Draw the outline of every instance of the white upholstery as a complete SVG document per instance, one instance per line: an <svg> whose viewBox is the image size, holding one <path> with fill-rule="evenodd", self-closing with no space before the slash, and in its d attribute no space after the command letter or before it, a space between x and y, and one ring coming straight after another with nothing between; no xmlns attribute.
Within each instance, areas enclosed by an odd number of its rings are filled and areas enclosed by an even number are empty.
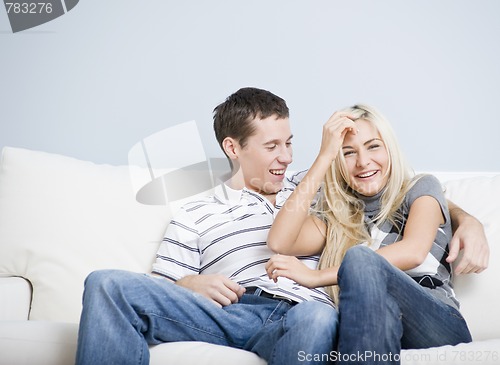
<svg viewBox="0 0 500 365"><path fill-rule="evenodd" d="M57 320L69 322L78 322L81 309L81 294L85 277L92 270L112 267L144 272L149 271L160 240L169 220L169 210L160 206L147 206L137 203L130 182L128 166L119 167L95 164L57 155L20 149L4 148L0 173L0 273L23 277L29 280L34 288L30 314L31 320Z"/></svg>
<svg viewBox="0 0 500 365"><path fill-rule="evenodd" d="M30 364L43 365L74 364L75 359L78 324L74 323L47 321L4 321L0 322L0 364L5 365L26 365Z"/></svg>
<svg viewBox="0 0 500 365"><path fill-rule="evenodd" d="M455 278L455 288L461 304L461 311L467 320L474 339L479 340L491 338L500 338L500 312L493 303L500 303L500 286L498 282L500 275L500 208L500 175L493 177L474 177L462 180L453 180L445 183L446 190L445 195L452 201L476 217L483 223L490 247L491 261L488 269L479 275L463 275Z"/></svg>
<svg viewBox="0 0 500 365"><path fill-rule="evenodd" d="M3 277L0 281L0 321L7 320L27 320L29 312L31 299L31 287L28 281L23 278L17 277Z"/></svg>
<svg viewBox="0 0 500 365"><path fill-rule="evenodd" d="M25 364L43 364L58 365L73 363L84 278L92 270L104 268L118 268L147 273L174 207L148 206L137 203L126 166L99 165L63 156L22 149L5 147L3 151L0 172L0 365ZM424 363L491 364L500 363L500 311L496 310L500 299L500 291L496 279L500 274L500 255L498 244L500 237L500 172L493 177L469 177L465 179L459 173L446 183L446 194L456 203L480 219L484 224L491 248L490 268L481 274L457 277L456 290L475 340L472 344L415 351L402 351L402 364ZM253 354L245 351L195 342L164 344L151 348L151 364L217 364L264 365L264 361ZM450 175L438 175L442 182L446 181Z"/></svg>

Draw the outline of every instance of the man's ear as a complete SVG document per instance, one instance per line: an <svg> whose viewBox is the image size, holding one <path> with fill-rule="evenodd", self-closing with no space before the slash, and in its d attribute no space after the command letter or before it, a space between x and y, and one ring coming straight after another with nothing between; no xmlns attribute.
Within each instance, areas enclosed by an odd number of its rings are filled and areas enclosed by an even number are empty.
<svg viewBox="0 0 500 365"><path fill-rule="evenodd" d="M238 141L230 137L226 137L222 142L222 146L227 156L232 160L237 160L240 148Z"/></svg>

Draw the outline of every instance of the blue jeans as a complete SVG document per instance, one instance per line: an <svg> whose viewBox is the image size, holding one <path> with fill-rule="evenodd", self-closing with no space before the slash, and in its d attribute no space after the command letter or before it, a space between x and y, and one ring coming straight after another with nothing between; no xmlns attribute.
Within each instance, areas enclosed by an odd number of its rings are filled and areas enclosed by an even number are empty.
<svg viewBox="0 0 500 365"><path fill-rule="evenodd" d="M269 364L322 364L328 361L302 361L310 354L328 354L335 348L338 320L337 311L331 306L318 302L305 302L294 305L285 302L245 293L238 303L220 308L204 297L167 280L119 270L104 270L91 273L86 280L78 339L77 364L119 364L149 364L149 345L179 341L201 341L248 350L267 360Z"/></svg>
<svg viewBox="0 0 500 365"><path fill-rule="evenodd" d="M381 364L388 363L399 364L400 349L414 349L456 344L471 341L471 336L466 323L458 310L433 296L428 289L422 287L406 274L392 265L380 255L365 246L356 246L348 250L339 270L338 279L340 288L339 309L340 315L338 357L344 356L345 363Z"/></svg>

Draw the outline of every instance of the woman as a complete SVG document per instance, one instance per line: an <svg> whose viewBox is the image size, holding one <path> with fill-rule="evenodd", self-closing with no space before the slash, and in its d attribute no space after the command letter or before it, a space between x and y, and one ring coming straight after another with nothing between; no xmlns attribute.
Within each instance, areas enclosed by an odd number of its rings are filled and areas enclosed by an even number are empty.
<svg viewBox="0 0 500 365"><path fill-rule="evenodd" d="M324 126L321 149L311 168L276 218L268 238L268 246L280 255L274 256L267 265L268 275L275 280L282 276L309 287L325 286L337 303L340 313L338 355L342 361L369 363L399 363L400 348L424 348L472 341L465 321L462 317L451 285L451 267L446 261L448 246L452 233L448 208L439 181L431 175L413 177L410 168L406 165L391 127L384 117L374 109L365 105L357 105L335 113ZM319 270L310 270L293 256L321 253ZM322 192L314 210L308 209L321 186Z"/></svg>

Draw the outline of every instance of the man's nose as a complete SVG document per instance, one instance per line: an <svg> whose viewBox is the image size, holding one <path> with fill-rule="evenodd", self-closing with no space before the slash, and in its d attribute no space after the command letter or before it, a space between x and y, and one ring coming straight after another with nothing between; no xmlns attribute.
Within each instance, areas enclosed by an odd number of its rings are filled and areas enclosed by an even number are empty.
<svg viewBox="0 0 500 365"><path fill-rule="evenodd" d="M278 161L285 164L290 164L292 161L292 151L291 147L283 147L280 152L280 154L278 157Z"/></svg>

